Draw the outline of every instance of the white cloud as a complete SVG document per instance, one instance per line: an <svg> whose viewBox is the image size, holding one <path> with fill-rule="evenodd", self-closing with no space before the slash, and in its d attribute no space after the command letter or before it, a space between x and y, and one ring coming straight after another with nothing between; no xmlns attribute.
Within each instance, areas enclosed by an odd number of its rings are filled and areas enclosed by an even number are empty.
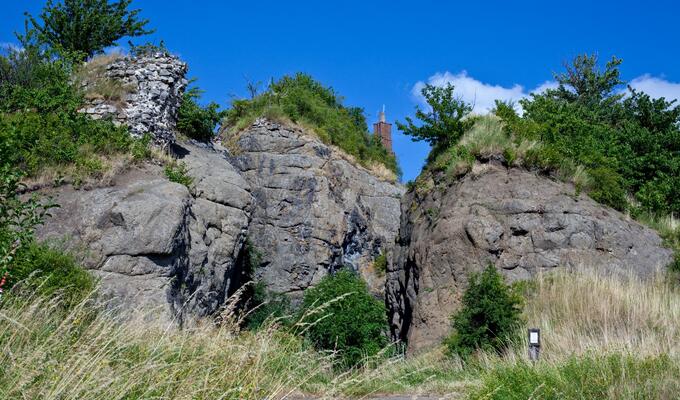
<svg viewBox="0 0 680 400"><path fill-rule="evenodd" d="M664 97L668 101L675 99L680 101L680 83L671 82L662 78L654 77L649 74L645 74L632 80L629 85L635 89L644 92L654 98Z"/></svg>
<svg viewBox="0 0 680 400"><path fill-rule="evenodd" d="M436 73L428 78L427 83L436 86L444 86L449 83L455 85L455 92L464 100L474 105L473 113L486 114L495 106L495 100L511 101L515 102L517 111L522 113L521 107L517 104L518 100L526 98L532 93L541 93L548 89L557 88L558 84L554 80L546 81L532 90L528 91L518 84L508 87L486 83L478 80L468 75L467 71L463 71L456 74L450 72ZM644 74L630 81L629 85L635 89L647 93L653 98L665 97L668 101L675 99L680 102L680 83L672 82L665 79L648 74ZM428 106L420 91L426 83L419 80L412 89L412 93L418 102L424 106ZM626 89L620 92L625 93Z"/></svg>
<svg viewBox="0 0 680 400"><path fill-rule="evenodd" d="M555 81L547 81L542 84L535 88L535 89L530 92L533 93L539 94L544 92L549 89L555 89L560 85Z"/></svg>
<svg viewBox="0 0 680 400"><path fill-rule="evenodd" d="M511 87L505 87L482 82L468 75L466 70L456 74L447 71L443 73L437 73L428 78L428 84L436 86L444 86L449 83L455 85L455 91L464 100L474 105L473 112L479 114L485 114L495 107L495 100L510 101L517 103L518 100L528 97L530 93L534 92L539 93L551 88L557 87L557 83L553 81L547 81L540 85L532 91L528 92L520 85L516 84ZM425 86L425 82L420 81L413 86L412 93L421 104L425 104L425 100L421 93L421 89Z"/></svg>
<svg viewBox="0 0 680 400"><path fill-rule="evenodd" d="M453 74L447 71L443 73L438 73L432 76L428 80L428 84L436 86L444 86L449 83L454 85L456 93L464 100L474 105L473 112L481 114L489 112L494 106L494 100L509 100L516 101L525 96L522 86L518 85L508 88L497 85L486 84L468 75L465 70L457 74ZM425 101L420 92L425 82L418 82L413 89L413 93L421 102Z"/></svg>

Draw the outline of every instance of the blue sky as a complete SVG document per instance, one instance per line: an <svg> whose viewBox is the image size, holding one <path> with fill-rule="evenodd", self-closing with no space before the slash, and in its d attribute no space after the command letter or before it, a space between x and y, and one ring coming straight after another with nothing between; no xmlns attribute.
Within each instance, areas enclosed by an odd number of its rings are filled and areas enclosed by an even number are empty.
<svg viewBox="0 0 680 400"><path fill-rule="evenodd" d="M602 59L615 55L623 59L622 77L656 96L680 98L680 45L677 28L680 6L674 2L592 1L549 2L545 1L438 2L434 1L223 1L133 0L133 8L140 8L157 32L148 38L136 38L136 42L164 40L168 48L189 62L191 77L199 78L197 84L206 91L204 98L228 105L232 96L246 96L246 80L264 82L297 71L309 73L344 96L346 104L364 107L370 123L376 119L376 113L385 103L388 121L401 120L412 113L419 100L413 93L422 82L457 84L464 97L474 101L480 113L497 97L516 99L551 82L553 72L561 71L561 63L582 52L598 52ZM0 44L16 42L12 33L23 28L23 10L38 13L44 1L3 1L0 22ZM418 175L428 151L427 145L414 142L394 131L394 146L407 181Z"/></svg>

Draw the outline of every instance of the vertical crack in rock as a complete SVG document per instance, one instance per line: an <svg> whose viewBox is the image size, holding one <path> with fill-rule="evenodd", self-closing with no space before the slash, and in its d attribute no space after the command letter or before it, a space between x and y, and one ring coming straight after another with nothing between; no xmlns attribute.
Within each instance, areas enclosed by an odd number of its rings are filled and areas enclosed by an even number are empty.
<svg viewBox="0 0 680 400"><path fill-rule="evenodd" d="M386 282L386 301L390 316L391 329L395 339L407 341L411 352L437 344L450 332L450 316L457 310L470 273L480 271L490 264L495 265L508 281L527 279L536 273L558 267L574 268L594 268L614 274L626 275L630 273L643 277L651 277L672 260L672 252L664 247L657 233L630 220L620 213L598 204L583 194L575 199L573 187L520 169L487 164L462 177L453 185L441 182L426 193L409 192L403 197L401 222L398 244ZM439 217L435 226L430 223L428 210L435 210Z"/></svg>

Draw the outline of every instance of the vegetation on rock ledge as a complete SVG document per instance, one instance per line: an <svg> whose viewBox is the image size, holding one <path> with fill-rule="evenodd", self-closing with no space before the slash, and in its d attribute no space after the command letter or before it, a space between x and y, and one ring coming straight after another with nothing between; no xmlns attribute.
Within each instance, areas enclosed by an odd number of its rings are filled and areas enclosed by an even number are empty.
<svg viewBox="0 0 680 400"><path fill-rule="evenodd" d="M356 107L347 107L342 104L342 99L332 88L324 86L308 75L301 73L291 76L285 76L276 82L272 81L266 91L260 94L253 92L252 99L242 99L234 101L223 122L224 135L232 134L247 127L258 117L264 116L274 120L286 118L293 122L310 126L320 139L326 143L335 145L358 160L361 164L380 163L398 175L400 174L396 158L383 147L379 139L368 133L368 129L363 109Z"/></svg>

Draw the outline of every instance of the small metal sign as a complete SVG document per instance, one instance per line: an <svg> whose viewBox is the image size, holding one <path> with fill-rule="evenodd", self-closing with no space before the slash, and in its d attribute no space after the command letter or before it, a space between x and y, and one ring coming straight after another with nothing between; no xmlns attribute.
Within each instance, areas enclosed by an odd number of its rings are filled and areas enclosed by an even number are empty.
<svg viewBox="0 0 680 400"><path fill-rule="evenodd" d="M529 328L528 331L528 344L529 356L530 360L534 362L538 361L539 357L540 347L540 329L536 328Z"/></svg>

